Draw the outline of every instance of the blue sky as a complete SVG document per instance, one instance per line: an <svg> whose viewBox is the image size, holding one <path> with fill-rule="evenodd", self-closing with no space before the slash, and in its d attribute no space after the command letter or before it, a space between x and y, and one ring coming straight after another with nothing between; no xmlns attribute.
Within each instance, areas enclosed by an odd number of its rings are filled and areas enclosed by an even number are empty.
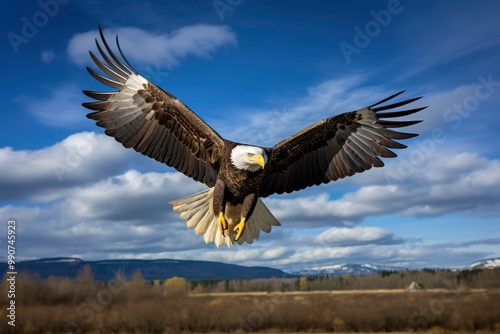
<svg viewBox="0 0 500 334"><path fill-rule="evenodd" d="M44 0L3 3L1 60L4 120L0 123L0 217L5 222L12 217L18 221L18 259L73 255L87 260L114 258L167 258L209 260L292 269L350 262L416 267L462 266L479 259L500 256L500 169L499 136L500 68L500 24L497 17L500 7L497 1L372 1L368 2L286 1L111 1ZM205 188L201 185L156 162L124 148L89 121L81 103L89 100L80 90L103 90L103 86L90 77L84 67L92 64L87 50L95 50L93 43L99 23L111 42L118 32L125 55L144 76L178 97L227 139L270 146L319 119L366 106L406 88L404 97L425 96L415 104L430 106L418 116L425 121L411 128L421 136L404 142L410 147L398 152L398 158L385 160L386 166L336 182L287 195L271 197L265 202L283 225L252 244L219 249L188 230L167 202Z"/></svg>

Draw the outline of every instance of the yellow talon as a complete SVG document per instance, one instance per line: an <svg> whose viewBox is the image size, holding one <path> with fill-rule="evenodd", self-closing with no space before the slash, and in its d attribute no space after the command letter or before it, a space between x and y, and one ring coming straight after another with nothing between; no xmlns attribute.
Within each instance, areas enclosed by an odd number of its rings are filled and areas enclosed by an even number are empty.
<svg viewBox="0 0 500 334"><path fill-rule="evenodd" d="M245 223L246 219L244 218L242 218L240 222L233 228L233 230L236 234L235 239L235 241L238 241L243 234L245 230Z"/></svg>
<svg viewBox="0 0 500 334"><path fill-rule="evenodd" d="M224 216L225 215L221 212L219 215L218 220L218 227L221 234L225 236L224 231L228 229L228 223Z"/></svg>

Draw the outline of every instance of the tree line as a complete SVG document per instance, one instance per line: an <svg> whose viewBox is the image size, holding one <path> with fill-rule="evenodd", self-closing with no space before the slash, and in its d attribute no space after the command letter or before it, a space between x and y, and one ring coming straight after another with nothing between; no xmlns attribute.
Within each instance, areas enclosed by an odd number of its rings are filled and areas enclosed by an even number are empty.
<svg viewBox="0 0 500 334"><path fill-rule="evenodd" d="M135 272L131 279L127 279L122 272L117 272L113 281L105 282L95 280L91 267L85 266L74 279L69 278L52 276L46 279L42 279L27 272L20 273L17 277L16 303L29 305L46 303L55 304L79 303L84 300L90 295L94 295L99 291L118 283L126 287L123 293L118 294L115 298L123 298L127 295L133 296L147 294L166 296L193 293L260 292L322 291L368 290L405 289L414 281L425 289L447 289L451 286L464 289L481 289L500 288L500 268L483 270L479 269L459 271L428 269L424 270L394 271L383 271L377 274L366 275L314 276L291 278L241 279L205 279L189 281L181 277L173 277L162 280L145 280L139 271ZM8 282L3 278L1 288L0 302L7 303Z"/></svg>
<svg viewBox="0 0 500 334"><path fill-rule="evenodd" d="M151 333L263 331L270 330L281 332L354 331L410 331L428 329L438 326L448 330L500 330L500 313L497 309L500 290L500 269L455 272L448 270L398 271L362 276L347 275L334 277L310 277L255 279L210 279L189 281L181 277L172 277L161 280L146 280L138 271L131 278L118 271L112 281L97 281L88 265L80 271L76 278L51 277L43 279L26 272L18 274L16 284L16 306L19 310L19 320L13 329L4 322L0 323L0 333ZM0 315L5 316L8 284L5 279L1 282ZM405 288L412 282L416 282L428 291L421 293L403 293Z"/></svg>

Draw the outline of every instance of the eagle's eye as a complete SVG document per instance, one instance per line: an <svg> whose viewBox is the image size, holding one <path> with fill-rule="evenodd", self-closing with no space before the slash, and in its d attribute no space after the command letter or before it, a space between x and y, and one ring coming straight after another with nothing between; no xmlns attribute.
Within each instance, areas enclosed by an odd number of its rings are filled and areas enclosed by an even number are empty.
<svg viewBox="0 0 500 334"><path fill-rule="evenodd" d="M252 157L254 155L251 153L247 153L248 158L249 157Z"/></svg>

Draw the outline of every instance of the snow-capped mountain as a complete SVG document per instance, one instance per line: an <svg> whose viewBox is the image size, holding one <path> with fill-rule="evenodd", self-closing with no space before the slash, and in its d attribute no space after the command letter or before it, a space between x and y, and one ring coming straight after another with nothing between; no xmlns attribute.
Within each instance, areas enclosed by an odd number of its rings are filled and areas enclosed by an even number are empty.
<svg viewBox="0 0 500 334"><path fill-rule="evenodd" d="M475 269L489 269L500 268L500 258L494 258L490 259L487 259L475 262L465 267L464 269L468 270Z"/></svg>
<svg viewBox="0 0 500 334"><path fill-rule="evenodd" d="M289 274L296 276L330 276L353 275L366 275L379 273L383 271L401 271L408 270L408 268L379 265L369 264L356 264L344 263L346 264L341 264L309 268L303 268L296 270L285 271ZM455 270L488 269L500 268L500 258L493 258L478 261L460 269Z"/></svg>
<svg viewBox="0 0 500 334"><path fill-rule="evenodd" d="M407 268L386 266L370 264L336 264L338 265L325 266L319 267L288 271L289 274L297 276L330 276L353 275L365 275L377 273L384 271L390 271L407 270Z"/></svg>

